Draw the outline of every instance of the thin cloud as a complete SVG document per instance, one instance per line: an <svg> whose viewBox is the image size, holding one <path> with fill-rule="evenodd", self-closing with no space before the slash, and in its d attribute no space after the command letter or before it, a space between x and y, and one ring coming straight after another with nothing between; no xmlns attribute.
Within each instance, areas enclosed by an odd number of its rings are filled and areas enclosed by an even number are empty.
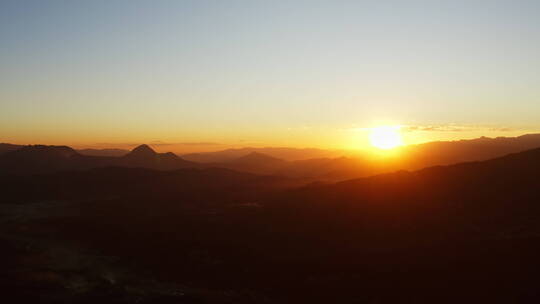
<svg viewBox="0 0 540 304"><path fill-rule="evenodd" d="M180 143L176 143L176 145L180 145L197 146L214 145L222 145L222 143L212 142L182 142Z"/></svg>
<svg viewBox="0 0 540 304"><path fill-rule="evenodd" d="M502 127L498 128L490 128L489 131L503 132L507 132L518 131L517 129L505 127Z"/></svg>
<svg viewBox="0 0 540 304"><path fill-rule="evenodd" d="M430 131L437 132L458 132L471 131L477 129L477 128L472 127L468 126L452 125L417 125L413 126L404 126L400 129L405 132L412 132L419 131L432 132Z"/></svg>
<svg viewBox="0 0 540 304"><path fill-rule="evenodd" d="M459 132L483 131L494 132L508 132L517 131L516 129L508 127L493 127L473 125L442 124L444 125L410 125L402 126L401 130L405 132Z"/></svg>
<svg viewBox="0 0 540 304"><path fill-rule="evenodd" d="M491 126L474 125L458 124L438 124L436 125L399 125L399 129L403 132L473 132L477 131L494 132L514 132L522 130L514 128L502 126L497 127ZM354 127L350 128L345 128L340 130L357 132L360 131L369 131L373 128L369 127Z"/></svg>

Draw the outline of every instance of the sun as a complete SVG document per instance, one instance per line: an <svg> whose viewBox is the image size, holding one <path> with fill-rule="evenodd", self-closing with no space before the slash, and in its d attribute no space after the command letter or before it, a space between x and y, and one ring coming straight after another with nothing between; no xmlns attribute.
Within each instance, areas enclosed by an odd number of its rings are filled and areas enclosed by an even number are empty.
<svg viewBox="0 0 540 304"><path fill-rule="evenodd" d="M400 131L400 126L381 126L375 127L370 129L369 134L369 139L372 146L377 148L386 150L395 148L401 146L403 143Z"/></svg>

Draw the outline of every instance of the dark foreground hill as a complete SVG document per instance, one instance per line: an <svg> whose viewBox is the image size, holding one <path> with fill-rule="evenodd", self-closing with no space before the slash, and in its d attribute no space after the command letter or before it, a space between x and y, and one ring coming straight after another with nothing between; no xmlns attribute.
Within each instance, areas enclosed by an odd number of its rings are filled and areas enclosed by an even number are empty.
<svg viewBox="0 0 540 304"><path fill-rule="evenodd" d="M520 236L540 236L540 161L540 148L487 161L466 163L449 166L433 167L411 172L404 171L342 182L334 184L308 186L288 192L273 201L271 206L277 210L299 216L296 222L305 224L311 222L322 228L322 222L346 226L361 223L357 232L373 238L376 231L385 239L393 236L401 242L407 241L407 236L412 241L433 242L450 238L471 240Z"/></svg>
<svg viewBox="0 0 540 304"><path fill-rule="evenodd" d="M168 172L141 169L113 168L35 176L22 176L4 181L8 189L1 204L0 239L8 249L1 254L6 275L0 280L7 297L54 302L88 303L97 300L104 303L484 303L537 303L540 298L537 278L540 274L540 150L531 150L492 160L429 168L411 172L404 171L332 184L314 184L293 189L288 181L274 177L263 177L221 169L204 170L190 169Z"/></svg>
<svg viewBox="0 0 540 304"><path fill-rule="evenodd" d="M0 202L22 203L28 201L59 200L69 200L86 201L117 198L134 199L167 200L199 204L216 203L222 205L230 203L244 203L249 202L272 190L298 187L303 181L266 176L260 176L226 169L216 168L203 169L189 168L167 171L161 171L142 168L109 167L105 168L97 168L85 171L67 171L48 174L21 176L0 176L0 182L4 187Z"/></svg>

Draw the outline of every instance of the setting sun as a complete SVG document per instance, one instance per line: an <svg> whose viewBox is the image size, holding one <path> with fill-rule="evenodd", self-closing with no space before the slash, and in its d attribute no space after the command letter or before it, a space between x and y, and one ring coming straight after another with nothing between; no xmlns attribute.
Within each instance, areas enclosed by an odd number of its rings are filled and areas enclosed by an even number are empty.
<svg viewBox="0 0 540 304"><path fill-rule="evenodd" d="M371 145L377 148L385 150L395 148L402 145L403 143L400 131L400 126L381 126L379 127L371 128L369 134L369 138Z"/></svg>

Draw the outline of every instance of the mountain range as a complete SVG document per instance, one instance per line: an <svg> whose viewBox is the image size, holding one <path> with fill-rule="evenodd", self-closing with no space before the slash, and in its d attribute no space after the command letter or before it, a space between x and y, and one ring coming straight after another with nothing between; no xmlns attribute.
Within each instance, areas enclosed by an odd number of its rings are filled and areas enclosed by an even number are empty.
<svg viewBox="0 0 540 304"><path fill-rule="evenodd" d="M30 145L28 146L23 146L0 155L0 173L7 174L40 174L64 171L85 170L95 168L120 166L121 167L133 167L148 168L160 170L173 170L183 168L196 168L201 166L198 164L184 160L172 153L157 153L145 144L137 147L125 155L116 157L108 156L92 156L84 155L69 147L65 146Z"/></svg>
<svg viewBox="0 0 540 304"><path fill-rule="evenodd" d="M0 207L0 241L4 249L0 254L0 265L6 274L0 278L8 296L53 299L63 298L66 302L88 303L87 299L124 299L117 303L127 303L133 298L142 303L300 303L348 303L352 299L360 303L454 303L458 302L535 303L540 297L536 279L540 273L540 178L540 149L536 148L491 159L387 173L332 183L303 183L285 177L257 175L224 168L187 168L158 171L165 157L144 145L111 162L152 168L103 167L86 170L67 170L35 175L0 176L4 190ZM29 146L7 153L10 160L27 162L35 168L47 168L46 164L77 164L82 157L84 163L90 159L67 147ZM260 162L282 164L286 161L252 152L228 165L247 167ZM158 280L182 286L181 292L168 293L167 301L155 301ZM76 283L85 288L74 293L71 286ZM31 160L39 150L39 162Z"/></svg>
<svg viewBox="0 0 540 304"><path fill-rule="evenodd" d="M531 134L513 138L484 138L446 142L436 142L401 147L393 157L380 157L358 152L344 156L290 160L279 158L275 155L293 155L298 159L304 153L304 157L315 155L333 155L336 151L313 149L264 148L255 149L251 148L227 150L217 152L185 155L180 157L171 152L157 153L147 145L141 145L129 151L111 149L95 150L77 150L64 146L45 146L41 145L27 146L0 144L0 173L17 174L29 174L55 172L69 170L84 170L109 166L149 168L160 170L174 170L182 168L210 168L215 167L262 175L272 175L305 180L306 182L319 181L331 182L367 176L400 170L417 170L426 167L472 161L479 161L540 147L540 134ZM192 161L196 159L202 162ZM107 156L113 154L118 156Z"/></svg>
<svg viewBox="0 0 540 304"><path fill-rule="evenodd" d="M277 159L274 155L270 154L263 156L261 152L252 152L247 159L243 157L221 162L211 163L213 166L222 167L259 174L266 174L325 181L337 181L401 170L416 170L427 167L439 165L446 165L464 162L486 160L526 150L540 147L540 134L531 134L513 138L500 137L496 138L481 138L470 140L466 140L442 142L433 142L417 145L404 146L398 149L396 155L378 157L365 152L350 153L337 157L314 158L290 161ZM220 151L215 153L216 157L220 155Z"/></svg>
<svg viewBox="0 0 540 304"><path fill-rule="evenodd" d="M313 148L306 148L302 149L300 148L278 147L261 147L263 148L245 147L247 148L230 149L212 152L189 153L181 155L184 159L196 162L207 163L218 163L229 162L251 153L258 153L289 161L303 160L317 158L331 158L343 156L347 152L342 150L317 149Z"/></svg>

